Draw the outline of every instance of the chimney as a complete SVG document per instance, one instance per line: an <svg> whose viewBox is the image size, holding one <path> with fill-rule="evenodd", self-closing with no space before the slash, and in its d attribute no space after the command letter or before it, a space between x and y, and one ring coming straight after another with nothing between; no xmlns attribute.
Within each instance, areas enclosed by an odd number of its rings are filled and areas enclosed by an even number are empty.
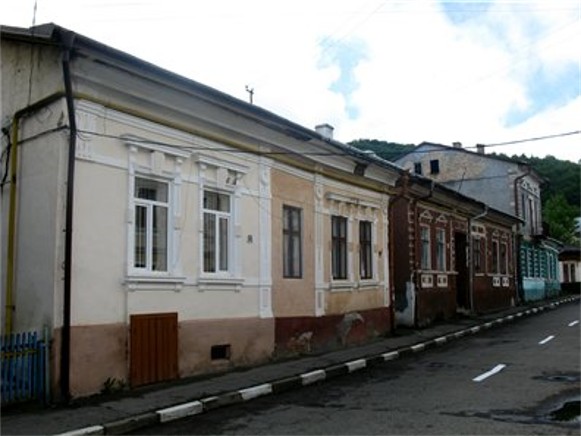
<svg viewBox="0 0 581 436"><path fill-rule="evenodd" d="M452 143L453 147L453 148L457 148L458 149L462 148L462 143L460 142L454 142Z"/></svg>
<svg viewBox="0 0 581 436"><path fill-rule="evenodd" d="M481 154L485 154L485 146L482 144L478 144L476 145L477 151L477 153Z"/></svg>
<svg viewBox="0 0 581 436"><path fill-rule="evenodd" d="M334 128L330 125L326 123L318 125L315 128L316 132L320 134L322 136L327 139L333 139L333 134Z"/></svg>

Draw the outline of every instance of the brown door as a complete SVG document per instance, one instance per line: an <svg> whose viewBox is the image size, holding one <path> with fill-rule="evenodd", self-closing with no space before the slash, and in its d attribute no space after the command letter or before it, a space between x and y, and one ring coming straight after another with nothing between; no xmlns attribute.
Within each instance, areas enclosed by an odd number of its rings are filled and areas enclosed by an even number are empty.
<svg viewBox="0 0 581 436"><path fill-rule="evenodd" d="M130 370L131 386L137 386L175 379L178 375L177 352L177 313L161 313L157 314L131 315L130 320Z"/></svg>

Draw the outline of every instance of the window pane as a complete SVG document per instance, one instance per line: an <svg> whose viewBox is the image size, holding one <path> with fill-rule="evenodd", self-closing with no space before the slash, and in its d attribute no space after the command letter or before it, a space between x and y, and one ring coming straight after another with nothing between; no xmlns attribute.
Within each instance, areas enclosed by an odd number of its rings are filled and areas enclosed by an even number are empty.
<svg viewBox="0 0 581 436"><path fill-rule="evenodd" d="M430 233L429 228L425 227L421 227L421 269L427 270L431 270L430 247Z"/></svg>
<svg viewBox="0 0 581 436"><path fill-rule="evenodd" d="M332 216L332 270L333 278L338 279L343 279L347 278L347 240L346 236L347 232L347 219L343 217Z"/></svg>
<svg viewBox="0 0 581 436"><path fill-rule="evenodd" d="M210 210L225 212L230 212L230 196L228 195L210 191L204 191L204 208Z"/></svg>
<svg viewBox="0 0 581 436"><path fill-rule="evenodd" d="M159 182L154 180L136 177L135 180L135 197L137 198L161 202L168 202L168 187L166 183Z"/></svg>
<svg viewBox="0 0 581 436"><path fill-rule="evenodd" d="M372 226L371 222L363 221L360 224L360 277L363 279L367 279L372 278Z"/></svg>
<svg viewBox="0 0 581 436"><path fill-rule="evenodd" d="M219 232L220 249L219 247L220 269L222 271L228 271L228 218L220 218L219 221L219 225L220 227Z"/></svg>
<svg viewBox="0 0 581 436"><path fill-rule="evenodd" d="M288 206L283 206L283 277L298 278L302 276L301 241L302 237L301 232L301 209Z"/></svg>
<svg viewBox="0 0 581 436"><path fill-rule="evenodd" d="M204 272L216 272L216 257L215 253L216 239L216 215L208 213L204 213L204 248L203 246L204 258L203 260L204 264Z"/></svg>
<svg viewBox="0 0 581 436"><path fill-rule="evenodd" d="M446 263L445 242L446 244L445 237L445 231L442 229L437 229L437 245L436 249L437 263L437 269L440 271L446 271Z"/></svg>
<svg viewBox="0 0 581 436"><path fill-rule="evenodd" d="M503 242L500 246L501 251L500 254L500 273L503 274L507 274L507 244Z"/></svg>
<svg viewBox="0 0 581 436"><path fill-rule="evenodd" d="M167 207L154 206L153 211L153 232L152 245L153 243L152 252L152 270L157 271L167 271Z"/></svg>
<svg viewBox="0 0 581 436"><path fill-rule="evenodd" d="M148 265L146 264L147 236L147 208L144 206L135 206L135 226L134 267L139 268L144 268Z"/></svg>

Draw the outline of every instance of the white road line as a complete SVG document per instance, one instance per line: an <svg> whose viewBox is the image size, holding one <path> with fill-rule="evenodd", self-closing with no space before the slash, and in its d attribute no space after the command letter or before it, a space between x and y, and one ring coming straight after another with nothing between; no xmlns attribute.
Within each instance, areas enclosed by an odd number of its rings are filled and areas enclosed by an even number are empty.
<svg viewBox="0 0 581 436"><path fill-rule="evenodd" d="M542 340L537 344L542 345L543 345L547 343L556 337L553 335L551 335Z"/></svg>
<svg viewBox="0 0 581 436"><path fill-rule="evenodd" d="M504 364L499 364L489 371L482 374L478 376L473 379L474 382L480 382L504 369L507 366Z"/></svg>
<svg viewBox="0 0 581 436"><path fill-rule="evenodd" d="M575 321L569 323L568 326L571 327L575 326L575 325L579 324L579 320L575 320Z"/></svg>

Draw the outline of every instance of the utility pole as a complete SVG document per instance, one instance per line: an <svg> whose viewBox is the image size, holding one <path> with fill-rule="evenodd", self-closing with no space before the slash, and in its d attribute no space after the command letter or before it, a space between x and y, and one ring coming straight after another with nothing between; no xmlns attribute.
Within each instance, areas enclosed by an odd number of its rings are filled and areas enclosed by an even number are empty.
<svg viewBox="0 0 581 436"><path fill-rule="evenodd" d="M249 100L250 104L253 104L253 102L254 88L250 88L247 84L245 88L249 95Z"/></svg>

